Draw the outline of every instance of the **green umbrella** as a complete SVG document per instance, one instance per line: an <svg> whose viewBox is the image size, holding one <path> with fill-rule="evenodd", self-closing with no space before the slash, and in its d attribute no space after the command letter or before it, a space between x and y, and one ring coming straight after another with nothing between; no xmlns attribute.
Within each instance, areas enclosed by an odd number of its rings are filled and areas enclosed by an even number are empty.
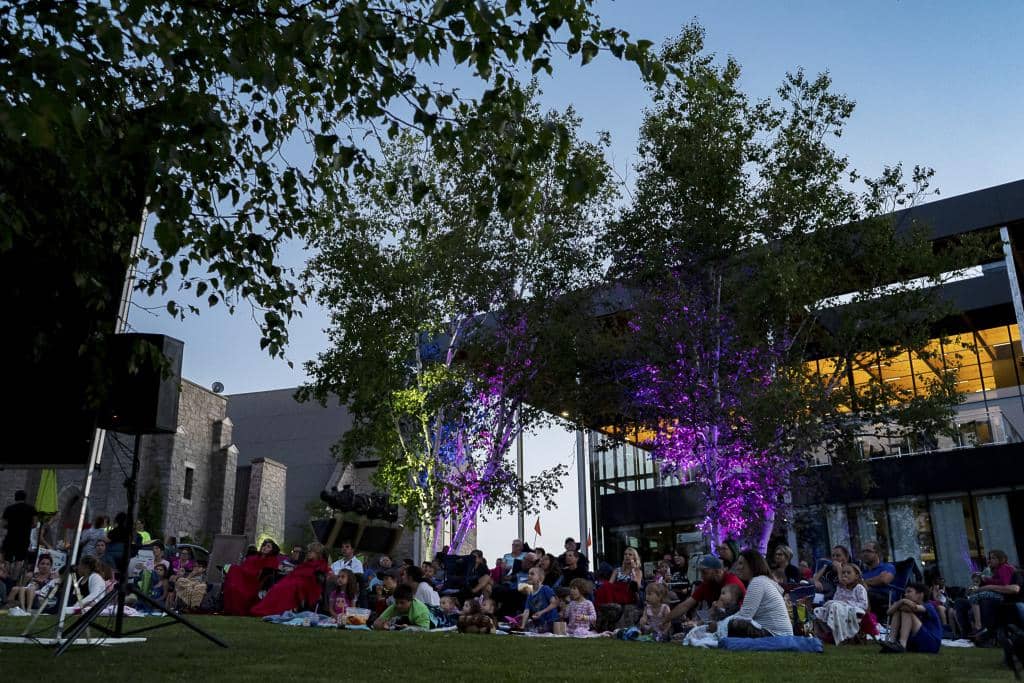
<svg viewBox="0 0 1024 683"><path fill-rule="evenodd" d="M58 492L56 471L53 469L44 469L41 471L35 505L37 512L49 515L56 514L58 510Z"/></svg>

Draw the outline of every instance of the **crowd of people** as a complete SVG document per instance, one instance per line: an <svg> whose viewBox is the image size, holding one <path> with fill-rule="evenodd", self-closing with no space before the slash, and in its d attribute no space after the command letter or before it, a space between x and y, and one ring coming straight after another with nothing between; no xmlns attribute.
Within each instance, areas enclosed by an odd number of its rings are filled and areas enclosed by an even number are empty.
<svg viewBox="0 0 1024 683"><path fill-rule="evenodd" d="M761 638L812 634L829 643L864 643L884 626L889 639L881 639L883 652L938 652L944 637L969 637L979 644L990 643L998 624L1024 620L1024 577L1001 550L989 551L987 568L973 577L973 586L960 593L947 587L937 572L926 572L926 582L896 580L898 572L875 541L862 544L857 562L847 548L837 545L813 572L806 563L794 563L793 549L779 543L766 555L727 539L711 553L691 555L679 548L645 564L636 548L627 547L615 564L598 557L593 565L574 539L568 538L558 556L515 539L509 552L490 563L478 549L465 556L449 556L446 549L421 564L384 555L360 559L351 541L338 542L339 556L332 561L323 544L295 545L286 554L271 538L249 547L241 558L220 568L223 584L208 583L206 560L193 557L189 547L151 539L140 524L130 529L123 513L109 520L101 515L82 534L71 611L86 610L111 590L128 543L139 551L127 562L129 578L147 598L132 605L138 611L189 610L258 617L307 612L320 613L341 626L383 630L454 628L467 633L520 632L706 644L721 638ZM14 616L36 610L57 612L59 575L44 544L30 534L33 522L24 525L24 493L3 513L7 530L0 560L0 601Z"/></svg>

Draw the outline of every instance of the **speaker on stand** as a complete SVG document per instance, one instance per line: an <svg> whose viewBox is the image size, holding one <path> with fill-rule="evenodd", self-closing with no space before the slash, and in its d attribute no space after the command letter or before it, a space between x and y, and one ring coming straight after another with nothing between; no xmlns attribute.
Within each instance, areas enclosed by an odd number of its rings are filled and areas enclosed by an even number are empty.
<svg viewBox="0 0 1024 683"><path fill-rule="evenodd" d="M224 642L173 611L169 611L128 581L128 564L132 554L134 521L141 441L142 434L167 434L176 433L183 350L183 342L162 334L115 334L108 347L107 357L110 381L97 420L102 429L135 435L130 473L126 479L128 540L119 563L119 575L116 588L98 601L70 627L55 654L63 654L90 625L112 637L123 637L155 628L151 626L131 631L124 630L124 610L127 595L134 594L140 603L165 614L170 620L161 625L182 624L219 646L228 647ZM116 605L114 629L109 629L95 622L112 601Z"/></svg>

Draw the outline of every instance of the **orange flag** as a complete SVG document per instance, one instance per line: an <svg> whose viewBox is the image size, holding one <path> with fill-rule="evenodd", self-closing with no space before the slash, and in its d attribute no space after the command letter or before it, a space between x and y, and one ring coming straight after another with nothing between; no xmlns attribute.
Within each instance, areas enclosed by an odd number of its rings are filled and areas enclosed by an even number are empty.
<svg viewBox="0 0 1024 683"><path fill-rule="evenodd" d="M538 535L542 536L540 521L540 519L538 515L534 528L535 534Z"/></svg>

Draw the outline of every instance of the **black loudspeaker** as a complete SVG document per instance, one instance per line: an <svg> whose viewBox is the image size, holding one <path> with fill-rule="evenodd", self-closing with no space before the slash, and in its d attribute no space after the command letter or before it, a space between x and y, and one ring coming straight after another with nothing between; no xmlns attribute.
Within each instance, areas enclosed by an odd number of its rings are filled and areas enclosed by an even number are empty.
<svg viewBox="0 0 1024 683"><path fill-rule="evenodd" d="M99 426L108 430L128 434L167 434L176 432L178 424L178 407L184 342L164 335L131 333L115 335L112 339L108 354L111 376L110 390L99 414Z"/></svg>

